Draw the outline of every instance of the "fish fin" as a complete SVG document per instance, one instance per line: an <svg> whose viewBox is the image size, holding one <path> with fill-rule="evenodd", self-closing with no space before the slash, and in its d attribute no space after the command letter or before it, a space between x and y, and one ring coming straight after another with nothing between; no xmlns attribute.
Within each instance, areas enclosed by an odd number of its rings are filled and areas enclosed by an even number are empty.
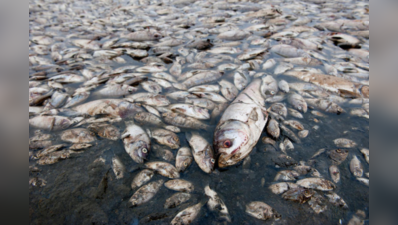
<svg viewBox="0 0 398 225"><path fill-rule="evenodd" d="M258 115L255 108L254 107L249 116L249 119L256 121L258 120Z"/></svg>

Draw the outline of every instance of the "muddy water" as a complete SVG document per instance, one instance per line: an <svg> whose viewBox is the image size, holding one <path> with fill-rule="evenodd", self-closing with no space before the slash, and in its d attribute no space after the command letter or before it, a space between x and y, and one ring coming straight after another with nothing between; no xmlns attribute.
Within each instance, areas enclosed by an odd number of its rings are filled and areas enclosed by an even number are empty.
<svg viewBox="0 0 398 225"><path fill-rule="evenodd" d="M221 170L217 168L212 174L206 174L194 163L180 176L196 185L193 196L189 201L173 209L163 209L163 203L175 192L163 187L150 202L135 208L129 208L127 202L134 192L130 187L133 178L144 166L135 164L125 151L121 140L113 141L99 138L95 145L80 154L74 154L71 158L52 165L42 166L36 165L36 161L30 159L30 165L39 167L40 172L30 172L29 177L37 177L45 179L48 184L44 187L29 187L29 214L30 224L169 224L175 215L183 209L206 199L203 189L207 184L223 198L232 218L232 224L339 224L340 219L345 225L357 210L364 210L369 218L369 188L357 181L350 171L349 162L354 155L358 156L364 168L364 172L369 172L369 167L359 150L363 148L369 148L369 120L344 113L339 115L325 113L326 117L316 117L308 111L300 121L309 132L308 138L303 139L301 144L294 144L295 149L286 151L296 162L307 161L321 148L334 149L333 139L345 137L355 141L358 145L351 149L348 157L339 167L341 174L341 180L335 191L345 200L349 208L345 209L329 204L327 210L316 215L307 203L303 204L287 201L272 193L268 188L272 183L277 172L289 168L277 167L280 152L265 146L260 140L250 155L251 161L244 169L242 163ZM245 213L245 205L252 201L264 201L283 216L280 221L269 220L265 222L254 218ZM331 180L328 169L331 164L330 158L325 153L314 159L312 166L318 170L324 178ZM128 171L123 179L117 180L111 168L111 159L117 155L126 167ZM198 218L191 224L223 224L204 206ZM213 126L209 129L200 133L212 144L214 130L219 117L204 122ZM113 69L126 65L135 65L140 66L144 64L123 54L126 64L109 63ZM188 146L184 133L190 129L183 129L178 135L182 146ZM284 79L288 82L297 82L297 79L282 75L273 75L277 81ZM341 105L347 112L359 106L346 103ZM233 71L225 73L223 78L233 83ZM51 132L54 136L53 144L62 143L59 138L59 132ZM122 132L125 128L124 121L114 124ZM150 153L148 161L163 160ZM156 174L152 180L167 179ZM73 89L78 88L78 84L64 85ZM175 89L163 90L162 94L172 93ZM334 53L325 51L325 55L332 58ZM102 157L106 163L93 162ZM280 56L271 54L267 58L280 58ZM197 21L196 25L190 28L200 27L201 23ZM208 39L213 40L216 35L208 35ZM34 129L30 128L30 136L33 136ZM239 27L244 28L251 24L247 23ZM94 95L86 101L97 99ZM184 67L182 73L191 70ZM296 119L288 114L287 119ZM313 35L324 35L321 31ZM145 92L140 86L138 92ZM242 47L248 41L242 41ZM272 46L277 41L270 41ZM263 187L260 180L265 180ZM175 156L177 151L171 150ZM167 64L168 69L173 64ZM235 58L238 54L230 55ZM284 99L285 105L290 106ZM261 137L268 135L264 132ZM154 53L149 51L150 57ZM49 77L55 75L50 73Z"/></svg>

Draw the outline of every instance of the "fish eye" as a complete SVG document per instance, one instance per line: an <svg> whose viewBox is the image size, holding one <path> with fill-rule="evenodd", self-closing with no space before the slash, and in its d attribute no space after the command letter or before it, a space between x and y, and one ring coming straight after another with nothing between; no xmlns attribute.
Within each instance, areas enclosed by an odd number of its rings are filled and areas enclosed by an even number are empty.
<svg viewBox="0 0 398 225"><path fill-rule="evenodd" d="M211 161L210 159L211 163L215 164L213 163L215 163L215 159L211 159Z"/></svg>
<svg viewBox="0 0 398 225"><path fill-rule="evenodd" d="M279 111L279 114L282 115L284 113L281 111Z"/></svg>
<svg viewBox="0 0 398 225"><path fill-rule="evenodd" d="M336 151L337 153L341 153L341 149L337 149Z"/></svg>
<svg viewBox="0 0 398 225"><path fill-rule="evenodd" d="M145 148L143 148L142 151L143 153L147 153L149 151Z"/></svg>
<svg viewBox="0 0 398 225"><path fill-rule="evenodd" d="M230 148L232 145L232 141L230 140L225 140L223 144L224 147L226 148Z"/></svg>
<svg viewBox="0 0 398 225"><path fill-rule="evenodd" d="M275 91L273 91L269 92L273 95L275 94Z"/></svg>
<svg viewBox="0 0 398 225"><path fill-rule="evenodd" d="M155 34L154 37L157 38L160 36L157 34Z"/></svg>
<svg viewBox="0 0 398 225"><path fill-rule="evenodd" d="M300 110L303 108L300 106L297 107L299 111Z"/></svg>
<svg viewBox="0 0 398 225"><path fill-rule="evenodd" d="M178 137L173 137L173 140L177 142L178 141Z"/></svg>
<svg viewBox="0 0 398 225"><path fill-rule="evenodd" d="M188 166L188 163L186 162L183 163L184 166Z"/></svg>

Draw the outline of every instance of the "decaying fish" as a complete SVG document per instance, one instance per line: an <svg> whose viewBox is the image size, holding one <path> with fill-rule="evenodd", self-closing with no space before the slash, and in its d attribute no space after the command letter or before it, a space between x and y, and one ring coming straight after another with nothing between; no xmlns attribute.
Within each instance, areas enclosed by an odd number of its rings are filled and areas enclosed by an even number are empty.
<svg viewBox="0 0 398 225"><path fill-rule="evenodd" d="M174 104L168 107L174 112L180 113L197 119L205 120L210 118L210 113L209 115L208 110L197 106L185 104Z"/></svg>
<svg viewBox="0 0 398 225"><path fill-rule="evenodd" d="M150 137L154 139L160 144L165 145L171 148L172 149L178 149L180 146L180 142L178 136L174 133L168 130L162 129L157 129L147 132L150 133Z"/></svg>
<svg viewBox="0 0 398 225"><path fill-rule="evenodd" d="M301 95L297 94L292 94L288 96L288 101L293 107L293 108L304 113L308 112L307 111L307 104L306 102Z"/></svg>
<svg viewBox="0 0 398 225"><path fill-rule="evenodd" d="M231 219L227 208L225 204L218 194L208 186L206 186L204 190L205 190L205 194L209 199L207 203L207 205L211 211L216 212L221 220L229 222L231 222Z"/></svg>
<svg viewBox="0 0 398 225"><path fill-rule="evenodd" d="M208 125L194 118L178 113L171 112L169 113L163 113L162 115L166 123L177 126L183 128L202 129L206 130L207 128L208 130Z"/></svg>
<svg viewBox="0 0 398 225"><path fill-rule="evenodd" d="M364 155L365 159L369 165L369 149L366 149L364 148L360 150L363 155Z"/></svg>
<svg viewBox="0 0 398 225"><path fill-rule="evenodd" d="M300 187L297 184L288 182L278 182L280 183L276 183L269 186L269 189L275 194L281 194L289 190L290 189L295 189Z"/></svg>
<svg viewBox="0 0 398 225"><path fill-rule="evenodd" d="M29 125L36 128L48 130L60 130L65 129L69 127L73 124L73 121L66 117L60 116L39 116L29 119Z"/></svg>
<svg viewBox="0 0 398 225"><path fill-rule="evenodd" d="M340 171L336 165L331 165L329 168L330 175L334 183L338 183L340 180Z"/></svg>
<svg viewBox="0 0 398 225"><path fill-rule="evenodd" d="M339 165L340 164L347 158L349 151L345 149L333 149L335 150L331 150L328 152L329 156L332 160L335 165Z"/></svg>
<svg viewBox="0 0 398 225"><path fill-rule="evenodd" d="M171 225L185 225L189 224L194 221L200 212L201 208L205 204L201 202L197 204L189 207L183 210L176 215L171 222Z"/></svg>
<svg viewBox="0 0 398 225"><path fill-rule="evenodd" d="M120 133L118 129L118 128L112 125L104 123L105 124L91 124L86 128L98 134L98 136L112 140L116 141L116 140L120 139Z"/></svg>
<svg viewBox="0 0 398 225"><path fill-rule="evenodd" d="M335 139L334 142L335 145L340 148L352 148L356 146L357 144L353 141L349 139L343 138L337 138L339 139Z"/></svg>
<svg viewBox="0 0 398 225"><path fill-rule="evenodd" d="M62 132L61 137L62 140L67 142L76 143L88 143L93 142L97 140L94 133L86 129L82 128L77 128L68 130Z"/></svg>
<svg viewBox="0 0 398 225"><path fill-rule="evenodd" d="M346 203L340 196L333 192L328 192L330 193L325 193L325 196L328 197L330 203L332 203L334 205L339 206L344 208L348 208L348 207Z"/></svg>
<svg viewBox="0 0 398 225"><path fill-rule="evenodd" d="M145 170L141 170L134 178L131 184L131 188L134 189L140 187L144 184L148 182L153 176L155 172L149 169L143 169Z"/></svg>
<svg viewBox="0 0 398 225"><path fill-rule="evenodd" d="M178 178L180 177L179 173L176 168L172 165L166 162L154 161L156 162L149 162L145 164L146 167L150 169L154 170L160 174L160 175L173 179Z"/></svg>
<svg viewBox="0 0 398 225"><path fill-rule="evenodd" d="M215 130L213 143L215 151L219 155L218 164L220 168L224 167L234 165L248 156L257 142L264 128L268 118L268 115L264 106L264 99L260 92L261 79L256 79L238 96L236 98L225 111L218 124Z"/></svg>
<svg viewBox="0 0 398 225"><path fill-rule="evenodd" d="M175 180L170 180L165 183L164 185L168 188L175 191L187 192L191 192L194 190L194 186L191 182L181 179L173 179Z"/></svg>
<svg viewBox="0 0 398 225"><path fill-rule="evenodd" d="M278 139L280 134L279 124L276 120L271 118L269 121L266 130L267 128L267 133L269 134L276 139Z"/></svg>
<svg viewBox="0 0 398 225"><path fill-rule="evenodd" d="M178 172L182 172L186 170L189 167L193 160L193 157L191 151L188 147L183 147L178 150L176 158L176 168Z"/></svg>
<svg viewBox="0 0 398 225"><path fill-rule="evenodd" d="M210 144L202 136L195 132L190 132L192 133L187 132L186 134L186 138L188 142L191 147L193 156L195 161L202 170L206 173L210 173L213 171L215 163L215 159L213 150Z"/></svg>
<svg viewBox="0 0 398 225"><path fill-rule="evenodd" d="M323 191L330 191L337 187L331 182L322 178L315 177L317 178L305 178L296 182L299 185L305 188L310 188Z"/></svg>
<svg viewBox="0 0 398 225"><path fill-rule="evenodd" d="M130 122L125 125L127 125L126 130L122 133L121 137L123 141L125 150L136 163L143 163L145 159L146 160L150 150L151 144L150 139L147 134L142 128L137 125L133 123Z"/></svg>
<svg viewBox="0 0 398 225"><path fill-rule="evenodd" d="M304 203L311 199L311 198L315 193L315 191L311 189L301 188L303 187L299 187L295 188L292 188L288 190L284 193L282 194L282 198L286 199L287 200L296 201L300 203Z"/></svg>
<svg viewBox="0 0 398 225"><path fill-rule="evenodd" d="M130 207L133 207L141 205L151 200L159 190L163 184L164 182L164 180L158 180L145 185L138 189L129 200Z"/></svg>
<svg viewBox="0 0 398 225"><path fill-rule="evenodd" d="M350 169L354 176L358 177L362 177L363 175L363 168L361 163L356 155L354 155L350 163Z"/></svg>
<svg viewBox="0 0 398 225"><path fill-rule="evenodd" d="M118 157L113 157L112 160L112 168L116 177L116 179L120 179L124 177L125 167L121 161Z"/></svg>
<svg viewBox="0 0 398 225"><path fill-rule="evenodd" d="M176 193L170 197L171 198L166 199L164 206L165 209L170 208L174 208L189 200L191 198L191 194L183 192L178 192L180 193Z"/></svg>
<svg viewBox="0 0 398 225"><path fill-rule="evenodd" d="M246 205L246 213L258 219L263 220L271 219L272 218L277 220L281 218L281 216L280 214L276 212L277 211L267 204L263 202L255 201L256 202L252 202Z"/></svg>

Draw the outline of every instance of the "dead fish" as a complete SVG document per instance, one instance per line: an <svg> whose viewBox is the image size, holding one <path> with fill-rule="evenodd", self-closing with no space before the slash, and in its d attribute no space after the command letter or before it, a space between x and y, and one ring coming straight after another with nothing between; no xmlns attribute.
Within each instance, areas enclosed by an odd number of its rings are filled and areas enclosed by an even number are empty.
<svg viewBox="0 0 398 225"><path fill-rule="evenodd" d="M132 93L136 91L137 89L137 88L127 85L123 84L119 85L120 84L113 84L111 85L107 85L102 88L94 93L96 95L102 96L105 97L117 97L127 95Z"/></svg>
<svg viewBox="0 0 398 225"><path fill-rule="evenodd" d="M208 40L192 40L191 42L187 43L186 47L189 48L194 48L198 50L205 50L211 48L213 45L210 40L211 39L206 39Z"/></svg>
<svg viewBox="0 0 398 225"><path fill-rule="evenodd" d="M280 80L278 84L279 89L284 92L287 93L289 92L289 84L284 80Z"/></svg>
<svg viewBox="0 0 398 225"><path fill-rule="evenodd" d="M276 139L278 139L280 134L279 124L276 120L271 118L269 121L266 130L267 128L267 133L269 134Z"/></svg>
<svg viewBox="0 0 398 225"><path fill-rule="evenodd" d="M164 205L165 210L166 209L170 208L174 208L189 200L191 198L191 194L183 192L181 192L173 194L170 198L166 199L166 201Z"/></svg>
<svg viewBox="0 0 398 225"><path fill-rule="evenodd" d="M242 90L249 84L250 80L250 78L248 74L242 71L236 71L234 74L234 83L236 87L238 90Z"/></svg>
<svg viewBox="0 0 398 225"><path fill-rule="evenodd" d="M326 210L327 209L326 200L324 197L316 192L315 193L308 202L308 203L312 209L313 209L316 214L318 214Z"/></svg>
<svg viewBox="0 0 398 225"><path fill-rule="evenodd" d="M174 86L180 89L185 90L188 88L199 85L215 81L219 79L223 74L223 72L215 71L204 71L196 74L186 80L182 83L181 84L177 84Z"/></svg>
<svg viewBox="0 0 398 225"><path fill-rule="evenodd" d="M130 207L133 207L141 205L147 202L152 199L159 190L160 189L164 182L164 180L158 180L145 185L138 189L129 200Z"/></svg>
<svg viewBox="0 0 398 225"><path fill-rule="evenodd" d="M150 150L151 144L150 139L145 131L140 127L131 122L125 124L127 125L127 126L125 131L122 133L121 137L123 141L125 150L136 163L143 163L145 159L146 160Z"/></svg>
<svg viewBox="0 0 398 225"><path fill-rule="evenodd" d="M306 101L308 105L315 107L322 110L326 112L335 113L339 114L345 112L340 106L335 103L325 99L308 99L304 100Z"/></svg>
<svg viewBox="0 0 398 225"><path fill-rule="evenodd" d="M182 172L186 170L189 167L193 160L193 157L191 151L188 147L183 147L178 150L176 158L176 167L178 172Z"/></svg>
<svg viewBox="0 0 398 225"><path fill-rule="evenodd" d="M315 193L315 191L311 189L301 188L303 187L298 187L296 188L292 188L288 190L284 193L282 194L282 198L286 199L287 200L295 201L301 203L301 204L306 202L311 199L311 198Z"/></svg>
<svg viewBox="0 0 398 225"><path fill-rule="evenodd" d="M180 146L180 142L178 136L174 133L168 130L162 129L156 129L154 130L150 130L150 137L154 139L160 144L165 145L171 148L172 149L178 149Z"/></svg>
<svg viewBox="0 0 398 225"><path fill-rule="evenodd" d="M276 183L269 186L269 189L275 194L281 194L291 189L296 189L300 187L297 184L288 182L278 182L280 183Z"/></svg>
<svg viewBox="0 0 398 225"><path fill-rule="evenodd" d="M201 98L206 98L214 102L218 102L223 103L228 102L225 98L218 94L213 92L195 92L191 93L198 97Z"/></svg>
<svg viewBox="0 0 398 225"><path fill-rule="evenodd" d="M86 143L78 143L71 145L69 148L69 150L71 150L75 151L89 148L93 146L92 144Z"/></svg>
<svg viewBox="0 0 398 225"><path fill-rule="evenodd" d="M155 106L166 106L170 104L170 102L167 98L166 96L158 94L152 93L138 93L136 94L130 95L125 98L126 100L134 102L140 102L146 105Z"/></svg>
<svg viewBox="0 0 398 225"><path fill-rule="evenodd" d="M191 192L194 190L194 186L191 182L181 179L175 179L167 181L164 185L168 188L175 191L187 192Z"/></svg>
<svg viewBox="0 0 398 225"><path fill-rule="evenodd" d="M201 129L205 129L204 130L208 129L208 125L205 124L196 119L179 113L170 112L168 113L163 113L162 115L166 123L177 126L183 128Z"/></svg>
<svg viewBox="0 0 398 225"><path fill-rule="evenodd" d="M77 128L68 130L62 132L61 137L62 140L67 142L76 143L88 143L93 142L97 140L94 133L86 129L82 128Z"/></svg>
<svg viewBox="0 0 398 225"><path fill-rule="evenodd" d="M118 157L113 157L112 160L112 168L114 173L116 177L116 179L120 179L124 177L125 167L121 161Z"/></svg>
<svg viewBox="0 0 398 225"><path fill-rule="evenodd" d="M282 124L279 125L281 131L282 131L281 133L286 136L290 139L296 143L301 143L301 141L295 134L295 133L288 128Z"/></svg>
<svg viewBox="0 0 398 225"><path fill-rule="evenodd" d="M340 180L340 172L337 166L336 165L332 165L329 167L329 171L332 179L334 183L338 183Z"/></svg>
<svg viewBox="0 0 398 225"><path fill-rule="evenodd" d="M284 171L279 171L276 175L274 179L274 181L278 181L280 180L285 181L289 181L296 180L300 175L299 173L293 170L282 170Z"/></svg>
<svg viewBox="0 0 398 225"><path fill-rule="evenodd" d="M199 85L201 86L196 86L189 89L188 92L213 92L217 93L221 90L220 89L219 85Z"/></svg>
<svg viewBox="0 0 398 225"><path fill-rule="evenodd" d="M102 137L103 138L107 138L107 139L116 141L116 140L120 139L120 133L117 127L114 126L109 124L103 123L105 124L91 124L86 128L98 134L98 136Z"/></svg>
<svg viewBox="0 0 398 225"><path fill-rule="evenodd" d="M221 33L216 37L223 40L228 40L232 41L241 40L249 36L250 34L249 32L241 30L232 30L228 31Z"/></svg>
<svg viewBox="0 0 398 225"><path fill-rule="evenodd" d="M29 125L36 128L48 130L60 130L65 129L71 126L74 123L69 118L61 116L36 116L36 117L29 119Z"/></svg>
<svg viewBox="0 0 398 225"><path fill-rule="evenodd" d="M282 103L275 103L271 105L269 110L271 110L271 111L276 113L281 116L286 117L287 117L287 110L286 106Z"/></svg>
<svg viewBox="0 0 398 225"><path fill-rule="evenodd" d="M143 169L135 176L131 184L131 188L134 189L140 187L146 183L153 177L154 173L155 172L149 169Z"/></svg>
<svg viewBox="0 0 398 225"><path fill-rule="evenodd" d="M65 150L63 151L58 151L50 153L45 156L40 158L37 162L40 165L50 165L58 162L63 159L66 159L70 157L70 155L69 151Z"/></svg>
<svg viewBox="0 0 398 225"><path fill-rule="evenodd" d="M54 152L60 149L61 149L67 145L64 144L60 144L58 145L54 145L46 148L42 150L38 153L36 154L35 158L40 158L44 156L50 154L48 153Z"/></svg>
<svg viewBox="0 0 398 225"><path fill-rule="evenodd" d="M265 220L270 219L272 218L277 220L281 218L281 214L277 213L275 209L263 202L255 201L254 202L250 202L250 203L246 205L246 209L245 212L251 216L261 220Z"/></svg>
<svg viewBox="0 0 398 225"><path fill-rule="evenodd" d="M302 187L306 188L310 188L322 191L330 191L337 187L331 182L322 178L315 177L317 178L305 178L296 182L296 184L300 185Z"/></svg>
<svg viewBox="0 0 398 225"><path fill-rule="evenodd" d="M288 125L293 128L297 130L301 130L300 131L304 129L304 127L299 121L293 120L287 120L283 121L284 126L285 125Z"/></svg>
<svg viewBox="0 0 398 225"><path fill-rule="evenodd" d="M302 130L298 132L298 136L301 138L304 138L308 136L309 132L308 130Z"/></svg>
<svg viewBox="0 0 398 225"><path fill-rule="evenodd" d="M175 62L173 64L171 68L170 67L170 72L173 76L178 77L181 73L181 69L180 60L182 60L178 57L177 57Z"/></svg>
<svg viewBox="0 0 398 225"><path fill-rule="evenodd" d="M162 36L160 33L155 30L151 30L147 29L147 30L133 32L131 33L122 35L121 37L124 38L134 41L151 41L158 40L163 37Z"/></svg>
<svg viewBox="0 0 398 225"><path fill-rule="evenodd" d="M275 53L283 57L289 58L300 57L309 57L309 54L304 51L304 50L296 48L296 47L290 45L280 44L279 44L272 47L271 47L270 51Z"/></svg>
<svg viewBox="0 0 398 225"><path fill-rule="evenodd" d="M364 155L365 159L369 165L369 149L366 149L364 148L359 151Z"/></svg>
<svg viewBox="0 0 398 225"><path fill-rule="evenodd" d="M339 139L335 139L334 142L335 145L340 148L352 148L356 146L357 144L353 141L349 139L343 138L337 138Z"/></svg>
<svg viewBox="0 0 398 225"><path fill-rule="evenodd" d="M190 145L192 150L192 154L196 162L201 169L206 173L210 173L213 171L215 162L214 154L213 150L211 146L199 133L193 132L187 132L186 134L186 138Z"/></svg>
<svg viewBox="0 0 398 225"><path fill-rule="evenodd" d="M369 179L360 177L356 177L358 178L356 179L367 186L369 186Z"/></svg>
<svg viewBox="0 0 398 225"><path fill-rule="evenodd" d="M221 92L224 97L229 101L230 101L234 100L236 96L237 96L239 92L237 88L231 83L225 80L220 80L219 83L221 87Z"/></svg>
<svg viewBox="0 0 398 225"><path fill-rule="evenodd" d="M162 120L158 117L151 113L145 112L140 112L136 114L135 113L134 119L139 123L143 124L147 124L155 126L165 126L165 125Z"/></svg>
<svg viewBox="0 0 398 225"><path fill-rule="evenodd" d="M205 195L210 199L207 201L207 205L210 210L217 213L220 219L224 221L231 222L231 219L227 208L225 204L218 194L207 185L204 190L205 190Z"/></svg>
<svg viewBox="0 0 398 225"><path fill-rule="evenodd" d="M279 91L278 86L276 80L270 75L268 75L262 78L261 90L261 93L265 99L266 98L268 94L269 95L273 96L274 95Z"/></svg>
<svg viewBox="0 0 398 225"><path fill-rule="evenodd" d="M333 192L331 192L323 194L329 199L329 202L336 206L338 206L344 208L348 208L348 205L346 203L340 196Z"/></svg>
<svg viewBox="0 0 398 225"><path fill-rule="evenodd" d="M185 104L174 104L168 107L174 112L180 113L197 119L203 120L210 119L210 115L207 110L207 109L202 108L197 106Z"/></svg>
<svg viewBox="0 0 398 225"><path fill-rule="evenodd" d="M293 108L304 113L308 112L307 111L307 104L306 102L301 95L297 94L292 94L288 96L288 101L293 107Z"/></svg>
<svg viewBox="0 0 398 225"><path fill-rule="evenodd" d="M198 204L191 206L183 210L176 215L171 222L171 225L187 225L194 221L198 215L204 203L198 203Z"/></svg>
<svg viewBox="0 0 398 225"><path fill-rule="evenodd" d="M350 163L350 169L354 176L358 177L362 177L363 175L363 168L361 163L357 157L358 156L354 155Z"/></svg>
<svg viewBox="0 0 398 225"><path fill-rule="evenodd" d="M328 153L329 156L332 160L335 165L339 165L347 158L349 151L345 149L333 149L335 150L330 150Z"/></svg>
<svg viewBox="0 0 398 225"><path fill-rule="evenodd" d="M180 177L179 173L176 168L172 165L166 162L154 161L156 162L149 162L145 164L146 167L150 169L154 170L160 174L160 175L173 179L179 178Z"/></svg>

